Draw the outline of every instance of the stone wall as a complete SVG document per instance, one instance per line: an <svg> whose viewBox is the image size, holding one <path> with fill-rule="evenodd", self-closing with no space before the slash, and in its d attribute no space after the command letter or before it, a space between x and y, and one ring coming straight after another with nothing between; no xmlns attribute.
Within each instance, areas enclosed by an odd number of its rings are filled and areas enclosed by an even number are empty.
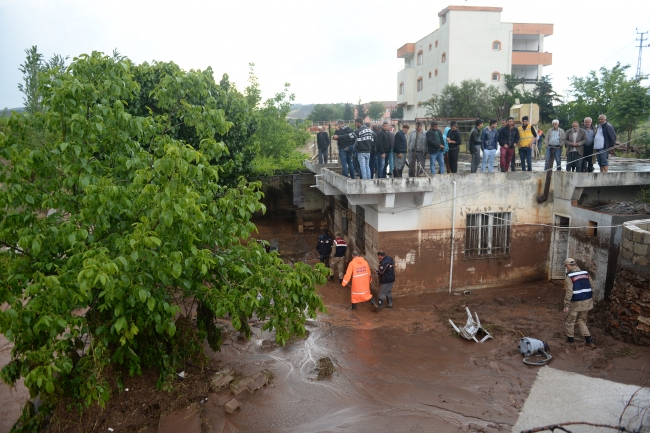
<svg viewBox="0 0 650 433"><path fill-rule="evenodd" d="M627 222L623 226L623 240L621 244L621 250L618 260L618 266L613 288L610 297L611 301L609 313L609 329L613 336L624 341L642 345L650 345L650 219Z"/></svg>

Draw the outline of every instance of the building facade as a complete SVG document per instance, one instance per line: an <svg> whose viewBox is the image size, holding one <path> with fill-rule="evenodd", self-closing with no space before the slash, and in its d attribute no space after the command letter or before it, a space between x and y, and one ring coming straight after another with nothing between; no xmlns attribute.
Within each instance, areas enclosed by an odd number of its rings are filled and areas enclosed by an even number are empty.
<svg viewBox="0 0 650 433"><path fill-rule="evenodd" d="M426 108L421 104L441 92L445 85L469 79L479 79L500 89L505 90L504 74L512 74L525 80L523 85L530 90L543 75L543 67L552 64L552 54L544 51L544 38L553 34L553 24L515 23L501 23L501 7L463 6L448 6L439 13L439 28L416 43L407 43L397 50L397 58L404 58L404 66L397 76L397 104L404 108L404 120L412 120L425 116Z"/></svg>

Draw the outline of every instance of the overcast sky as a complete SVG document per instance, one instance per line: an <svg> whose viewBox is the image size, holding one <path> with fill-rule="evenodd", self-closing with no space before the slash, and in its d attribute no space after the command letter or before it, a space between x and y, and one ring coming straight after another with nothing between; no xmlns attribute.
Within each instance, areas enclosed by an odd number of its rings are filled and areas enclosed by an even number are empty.
<svg viewBox="0 0 650 433"><path fill-rule="evenodd" d="M185 69L213 67L217 79L226 72L241 90L246 86L248 63L254 61L264 97L270 97L289 81L299 103L348 102L396 99L396 75L404 61L396 58L396 50L405 43L416 41L438 28L437 13L450 4L503 6L501 17L503 22L533 22L554 24L554 34L545 40L545 51L553 53L553 65L543 70L550 75L555 88L561 95L568 86L568 76L585 76L590 70L613 66L617 61L631 65L631 75L636 69L638 52L635 29L650 31L650 0L620 0L613 2L574 0L548 0L533 2L498 0L402 2L378 0L371 3L335 0L325 2L289 1L114 0L110 1L78 0L0 0L0 107L17 107L23 105L22 95L16 87L22 78L18 68L25 58L24 50L35 44L47 58L56 53L72 57L95 50L111 53L114 48L137 63L154 60L175 62ZM642 69L650 74L650 48L645 48Z"/></svg>

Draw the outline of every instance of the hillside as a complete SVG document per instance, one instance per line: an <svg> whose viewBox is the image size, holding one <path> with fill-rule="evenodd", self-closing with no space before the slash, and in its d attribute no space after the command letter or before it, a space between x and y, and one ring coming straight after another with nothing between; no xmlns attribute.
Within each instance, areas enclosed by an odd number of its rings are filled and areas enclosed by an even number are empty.
<svg viewBox="0 0 650 433"><path fill-rule="evenodd" d="M305 104L307 105L299 104L294 104L291 106L291 110L288 115L289 118L306 119L314 108L315 104Z"/></svg>

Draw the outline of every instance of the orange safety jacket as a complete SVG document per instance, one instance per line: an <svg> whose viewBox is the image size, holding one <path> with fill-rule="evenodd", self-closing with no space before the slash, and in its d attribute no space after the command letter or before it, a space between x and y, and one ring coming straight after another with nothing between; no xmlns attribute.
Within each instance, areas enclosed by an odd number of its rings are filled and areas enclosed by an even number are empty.
<svg viewBox="0 0 650 433"><path fill-rule="evenodd" d="M353 304L367 301L371 299L372 297L370 290L371 273L369 265L365 259L359 256L354 258L353 259L348 266L347 271L342 282L342 286L346 286L352 278L351 301Z"/></svg>

